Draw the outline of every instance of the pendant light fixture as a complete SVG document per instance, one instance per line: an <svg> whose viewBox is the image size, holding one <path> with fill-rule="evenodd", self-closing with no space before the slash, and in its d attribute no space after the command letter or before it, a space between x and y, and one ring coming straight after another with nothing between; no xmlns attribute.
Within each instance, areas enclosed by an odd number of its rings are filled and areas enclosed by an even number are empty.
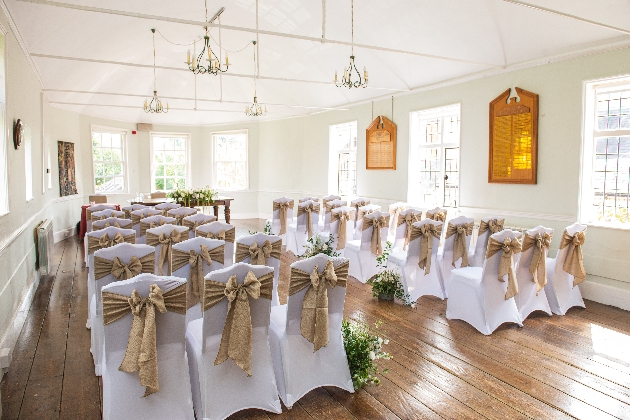
<svg viewBox="0 0 630 420"><path fill-rule="evenodd" d="M186 63L189 69L195 74L211 74L215 75L227 72L230 65L227 52L225 54L225 62L221 63L220 57L217 57L210 45L210 39L208 26L205 26L204 44L201 52L198 56L194 51L191 56L191 50L187 50L187 56ZM208 19L208 13L207 0L205 0L205 22L210 23L214 22L226 8L221 8L209 22ZM207 66L203 65L204 60L207 61Z"/></svg>
<svg viewBox="0 0 630 420"><path fill-rule="evenodd" d="M256 50L257 50L256 46L257 42L252 40L254 47L254 85L255 83L254 99L252 105L246 107L245 115L255 117L264 116L267 114L266 106L262 107L258 104L257 97L257 80L258 76L257 71L257 59Z"/></svg>
<svg viewBox="0 0 630 420"><path fill-rule="evenodd" d="M155 29L151 29L153 36L153 60L154 86L153 97L150 101L145 99L143 108L146 113L167 113L169 110L169 106L167 102L165 109L157 95L156 82L156 61L155 38Z"/></svg>
<svg viewBox="0 0 630 420"><path fill-rule="evenodd" d="M362 87L367 87L368 81L368 73L365 66L363 68L363 77L355 65L354 46L354 0L351 0L351 28L352 34L350 63L348 67L344 69L343 78L339 81L337 71L335 71L334 82L337 87L357 88ZM356 76L356 80L352 79Z"/></svg>

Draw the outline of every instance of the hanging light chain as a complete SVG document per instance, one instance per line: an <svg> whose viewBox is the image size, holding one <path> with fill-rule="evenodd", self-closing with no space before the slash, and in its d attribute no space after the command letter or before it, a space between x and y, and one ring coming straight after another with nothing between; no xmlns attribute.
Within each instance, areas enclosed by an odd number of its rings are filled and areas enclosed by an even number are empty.
<svg viewBox="0 0 630 420"><path fill-rule="evenodd" d="M257 97L257 80L258 76L257 57L256 50L257 52L257 41L252 41L254 48L254 95L253 103L249 106L246 107L245 114L248 116L258 117L259 116L263 116L267 114L266 106L263 107L258 104Z"/></svg>
<svg viewBox="0 0 630 420"><path fill-rule="evenodd" d="M354 47L354 0L351 0L351 53L349 66L344 69L344 73L340 82L336 70L335 73L334 82L337 87L357 88L362 87L367 87L368 81L368 73L364 66L362 76L355 64ZM355 75L358 80L353 81L353 75Z"/></svg>
<svg viewBox="0 0 630 420"><path fill-rule="evenodd" d="M152 33L153 43L153 65L154 87L153 96L150 101L146 100L144 102L143 108L146 113L167 113L169 110L169 106L167 102L166 107L163 106L160 100L157 95L156 80L156 58L155 35L155 29L151 29Z"/></svg>

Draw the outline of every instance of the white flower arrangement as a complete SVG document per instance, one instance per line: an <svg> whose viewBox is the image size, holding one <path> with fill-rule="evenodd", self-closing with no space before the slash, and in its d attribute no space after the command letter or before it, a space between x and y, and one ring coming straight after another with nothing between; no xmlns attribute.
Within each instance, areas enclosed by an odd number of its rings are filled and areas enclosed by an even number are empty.
<svg viewBox="0 0 630 420"><path fill-rule="evenodd" d="M208 185L204 188L192 189L177 189L168 193L168 197L173 199L174 202L180 203L186 206L205 206L212 205L214 200L218 195L218 191L211 189Z"/></svg>

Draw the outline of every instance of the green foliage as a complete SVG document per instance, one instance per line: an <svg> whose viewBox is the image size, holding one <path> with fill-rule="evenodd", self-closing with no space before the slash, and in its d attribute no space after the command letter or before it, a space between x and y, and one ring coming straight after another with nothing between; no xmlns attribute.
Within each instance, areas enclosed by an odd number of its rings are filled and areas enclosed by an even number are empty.
<svg viewBox="0 0 630 420"><path fill-rule="evenodd" d="M211 190L208 186L204 188L194 189L180 189L178 188L168 193L167 196L176 202L181 203L187 206L195 205L200 206L211 205L219 193L215 190ZM168 184L169 179L167 179L167 188Z"/></svg>
<svg viewBox="0 0 630 420"><path fill-rule="evenodd" d="M308 258L320 254L324 254L333 257L339 256L339 253L335 252L333 248L334 236L330 234L326 241L323 241L319 235L315 234L307 240L307 245L304 254L298 256L302 258Z"/></svg>
<svg viewBox="0 0 630 420"><path fill-rule="evenodd" d="M388 344L388 340L382 338L372 334L369 328L364 324L344 319L342 322L342 334L344 346L353 383L355 390L360 388L365 385L371 384L378 385L381 380L377 377L378 369L374 360L383 359L391 359L392 356L382 350L383 344ZM380 327L380 322L374 325L376 330ZM388 372L384 369L383 374Z"/></svg>
<svg viewBox="0 0 630 420"><path fill-rule="evenodd" d="M267 235L275 235L271 233L271 221L269 220L266 221L262 234L263 233ZM249 234L252 235L258 233L258 231L249 231L248 229Z"/></svg>
<svg viewBox="0 0 630 420"><path fill-rule="evenodd" d="M366 282L372 286L372 293L373 297L385 296L389 298L395 297L404 303L405 305L412 306L414 302L411 301L410 295L406 293L402 284L400 275L395 269L387 269L387 258L392 248L392 243L388 241L385 249L381 255L376 258L379 271L376 275Z"/></svg>

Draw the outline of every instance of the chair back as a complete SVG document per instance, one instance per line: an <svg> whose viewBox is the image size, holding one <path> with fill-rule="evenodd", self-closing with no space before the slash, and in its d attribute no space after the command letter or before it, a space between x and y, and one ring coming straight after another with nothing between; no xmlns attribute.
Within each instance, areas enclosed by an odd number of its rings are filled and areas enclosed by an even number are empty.
<svg viewBox="0 0 630 420"><path fill-rule="evenodd" d="M148 217L160 215L162 214L160 210L157 210L152 207L148 207L142 209L131 211L130 216L133 224L133 228L137 231L137 237L139 238L141 237L140 224L141 220Z"/></svg>
<svg viewBox="0 0 630 420"><path fill-rule="evenodd" d="M362 219L366 214L369 214L375 211L381 211L381 206L373 204L369 204L364 206L359 207L355 221L355 239L359 239L361 235Z"/></svg>
<svg viewBox="0 0 630 420"><path fill-rule="evenodd" d="M225 248L225 266L227 267L232 265L234 260L235 240L235 226L221 221L214 221L198 227L195 235L205 237L210 233L215 235L220 233L222 231L226 233Z"/></svg>
<svg viewBox="0 0 630 420"><path fill-rule="evenodd" d="M371 243L373 231L373 226L370 226L363 230L363 224L361 224L360 251L371 251ZM388 235L389 225L381 228L381 242L382 248L384 251L386 244ZM377 211L371 213L364 216L364 219L372 219L379 218L383 216L387 218L390 217L388 213Z"/></svg>
<svg viewBox="0 0 630 420"><path fill-rule="evenodd" d="M536 245L522 251L516 268L516 275L519 280L519 284L523 281L532 281L533 276L530 272L530 267ZM550 228L546 228L540 225L532 229L526 230L526 235L536 239L539 234L542 235L547 234L553 237L554 229ZM543 248L543 259L547 258L549 250L548 248ZM522 235L522 242L525 240L526 236Z"/></svg>
<svg viewBox="0 0 630 420"><path fill-rule="evenodd" d="M152 199L163 198L167 198L167 193L164 191L157 191L150 193L151 200Z"/></svg>
<svg viewBox="0 0 630 420"><path fill-rule="evenodd" d="M143 209L151 207L141 204L132 204L134 205L125 206L120 209L125 213L125 218L130 219L131 219L131 212L134 211Z"/></svg>
<svg viewBox="0 0 630 420"><path fill-rule="evenodd" d="M302 203L308 201L314 201L318 203L320 201L318 197L312 196L307 196L299 199L299 203Z"/></svg>
<svg viewBox="0 0 630 420"><path fill-rule="evenodd" d="M407 249L406 262L406 266L418 266L419 259L420 255L422 236L421 236L409 242ZM437 256L440 238L432 237L432 241L431 272L438 272ZM413 226L420 228L426 224L432 224L437 227L444 226L442 222L429 219L425 219L418 222L413 223Z"/></svg>
<svg viewBox="0 0 630 420"><path fill-rule="evenodd" d="M393 247L394 248L401 250L404 248L405 242L405 238L408 230L411 231L411 224L422 219L422 210L417 209L413 208L410 208L400 211L399 215L394 223L395 227L394 231L395 233ZM405 217L409 215L415 216L414 221L410 224L406 223L405 219L401 221L400 216Z"/></svg>
<svg viewBox="0 0 630 420"><path fill-rule="evenodd" d="M108 218L92 222L92 231L97 231L103 229L107 227L119 227L123 229L132 229L132 224L131 220L117 217L108 217Z"/></svg>
<svg viewBox="0 0 630 420"><path fill-rule="evenodd" d="M106 218L111 217L124 218L124 212L122 211L118 211L114 209L107 209L103 210L94 212L91 213L91 220L92 222Z"/></svg>
<svg viewBox="0 0 630 420"><path fill-rule="evenodd" d="M401 211L408 209L409 207L408 203L400 202L396 202L388 206L388 210L390 217L389 235L395 235L395 231L397 226L398 217Z"/></svg>
<svg viewBox="0 0 630 420"><path fill-rule="evenodd" d="M193 239L196 235L196 228L200 226L217 220L217 217L213 215L208 215L201 213L197 213L192 215L184 217L182 220L182 226L187 226L190 230L189 237Z"/></svg>
<svg viewBox="0 0 630 420"><path fill-rule="evenodd" d="M181 226L183 222L183 218L194 214L197 214L198 210L194 208L186 207L179 207L174 209L170 210L167 211L167 216L176 218L177 220L177 225Z"/></svg>
<svg viewBox="0 0 630 420"><path fill-rule="evenodd" d="M505 297L508 284L507 275L504 275L502 282L498 280L499 266L504 251L500 251L486 259L483 269L482 280L484 287L484 291L490 296L498 297L499 295ZM522 242L523 235L519 232L518 232L507 229L489 236L492 238L501 243L507 238L517 238ZM521 252L512 255L512 262L515 268Z"/></svg>
<svg viewBox="0 0 630 420"><path fill-rule="evenodd" d="M256 243L258 247L262 247L265 241L269 241L272 245L275 243L280 242L280 244L275 244L281 248L281 238L275 235L267 235L263 233L256 233L256 234L244 236L236 240L236 252L238 255L239 243L249 248L249 247ZM271 256L265 259L265 265L274 269L274 280L273 289L272 306L276 306L279 305L279 300L277 288L278 288L278 282L280 267L280 259L270 255ZM249 264L254 264L251 260L251 256L246 257L240 261L237 254L236 262L243 262Z"/></svg>
<svg viewBox="0 0 630 420"><path fill-rule="evenodd" d="M164 233L168 238L174 230L178 231L180 234L181 241L189 240L188 233L188 228L171 224L166 224L153 228L147 229L144 240L150 245L155 247L155 273L159 274L160 257L163 245L158 242L147 241L147 237L149 234L157 236L159 238ZM163 275L171 275L170 270L171 254L168 254L162 263L161 271Z"/></svg>
<svg viewBox="0 0 630 420"><path fill-rule="evenodd" d="M472 266L481 267L485 259L486 252L488 243L490 237L493 233L489 227L488 229L483 232L479 232L477 236L473 257L474 261L470 263ZM493 223L499 222L503 226L505 219L501 217L492 216L490 217L482 218L480 228L485 223L486 225L492 221Z"/></svg>
<svg viewBox="0 0 630 420"><path fill-rule="evenodd" d="M329 319L328 320L329 336L332 337L339 334L341 329L346 291L346 287L337 286L333 288L327 285ZM301 332L300 328L303 300L308 288L307 287L288 297L287 308L287 320L286 329L287 335L300 336ZM311 273L316 265L319 273L323 272L328 261L332 261L334 267L336 268L350 260L346 258L340 257L330 257L324 254L320 254L309 258L292 263L290 268L295 268L307 273ZM304 339L305 344L312 345Z"/></svg>
<svg viewBox="0 0 630 420"><path fill-rule="evenodd" d="M91 231L92 214L96 212L100 212L106 210L115 210L116 208L116 204L97 204L86 208L86 212L87 230L88 232Z"/></svg>
<svg viewBox="0 0 630 420"><path fill-rule="evenodd" d="M107 195L101 194L96 194L94 195L89 195L89 202L91 203L100 204L107 203L108 199Z"/></svg>
<svg viewBox="0 0 630 420"><path fill-rule="evenodd" d="M558 250L555 260L556 260L554 271L554 277L557 281L560 279L567 279L572 285L574 278L574 276L566 272L563 267L569 251L570 247L567 246ZM579 232L585 232L588 226L576 222L565 228L568 235L572 236ZM560 242L562 239L560 236Z"/></svg>
<svg viewBox="0 0 630 420"><path fill-rule="evenodd" d="M297 216L296 224L298 229L305 229L306 228L307 212ZM311 221L313 232L317 232L317 227L320 215L319 213L311 212ZM311 205L315 208L319 208L319 203L315 201L311 200L307 200L299 203L298 206L302 208L305 208Z"/></svg>
<svg viewBox="0 0 630 420"><path fill-rule="evenodd" d="M446 238L444 241L443 251L441 263L441 273L442 279L447 289L451 271L455 268L461 268L464 256L460 257L455 261L453 261L454 248L455 240L458 234L454 234L450 237L446 237L447 233L446 233L451 225L455 226L463 224L474 224L474 219L463 216L458 217L450 220L443 229L442 236ZM465 258L468 259L468 251L472 234L465 236L465 246L464 250Z"/></svg>
<svg viewBox="0 0 630 420"><path fill-rule="evenodd" d="M144 218L140 221L139 226L139 233L138 237L139 241L138 243L145 243L146 238L145 238L147 230L160 226L168 224L175 225L176 223L176 219L172 217L167 217L160 215L155 215Z"/></svg>
<svg viewBox="0 0 630 420"><path fill-rule="evenodd" d="M442 222L446 223L447 209L437 207L434 208L426 211L426 218L433 219L431 220L436 220L442 218L443 218Z"/></svg>
<svg viewBox="0 0 630 420"><path fill-rule="evenodd" d="M285 203L289 202L291 203L287 209L286 216L286 227L292 222L294 213L294 208L295 204L294 200L286 197L282 197L277 199L273 200L273 203ZM275 209L275 205L272 213L271 228L271 233L275 235L279 234L281 230L281 223L282 223L280 218L281 212L280 208Z"/></svg>
<svg viewBox="0 0 630 420"><path fill-rule="evenodd" d="M120 228L113 226L109 227L102 227L102 228L93 230L92 232L86 233L86 238L87 246L86 248L88 255L87 254L86 264L88 268L93 266L93 254L97 249L90 249L90 238L100 239L103 236L107 234L110 240L114 238L117 233L119 233L124 237L128 237L133 234L133 242L129 243L135 243L135 230L131 229ZM129 221L125 219L115 219L118 220ZM98 249L103 249L103 248L99 246Z"/></svg>
<svg viewBox="0 0 630 420"><path fill-rule="evenodd" d="M335 199L328 201L323 205L324 217L324 230L326 231L330 230L331 213L332 209L338 208L340 207L347 206L347 201L339 199Z"/></svg>
<svg viewBox="0 0 630 420"><path fill-rule="evenodd" d="M342 207L337 207L331 210L330 234L334 236L333 246L335 250L345 249L345 246L339 248L339 233L340 219L333 215L341 215L345 216L349 215L349 220L345 221L345 225L346 233L345 231L346 242L353 240L354 231L354 227L355 213L356 211L354 207L348 206L340 206Z"/></svg>
<svg viewBox="0 0 630 420"><path fill-rule="evenodd" d="M155 209L162 211L162 215L166 216L168 211L171 210L181 207L181 204L175 203L168 202L164 203L156 204Z"/></svg>

